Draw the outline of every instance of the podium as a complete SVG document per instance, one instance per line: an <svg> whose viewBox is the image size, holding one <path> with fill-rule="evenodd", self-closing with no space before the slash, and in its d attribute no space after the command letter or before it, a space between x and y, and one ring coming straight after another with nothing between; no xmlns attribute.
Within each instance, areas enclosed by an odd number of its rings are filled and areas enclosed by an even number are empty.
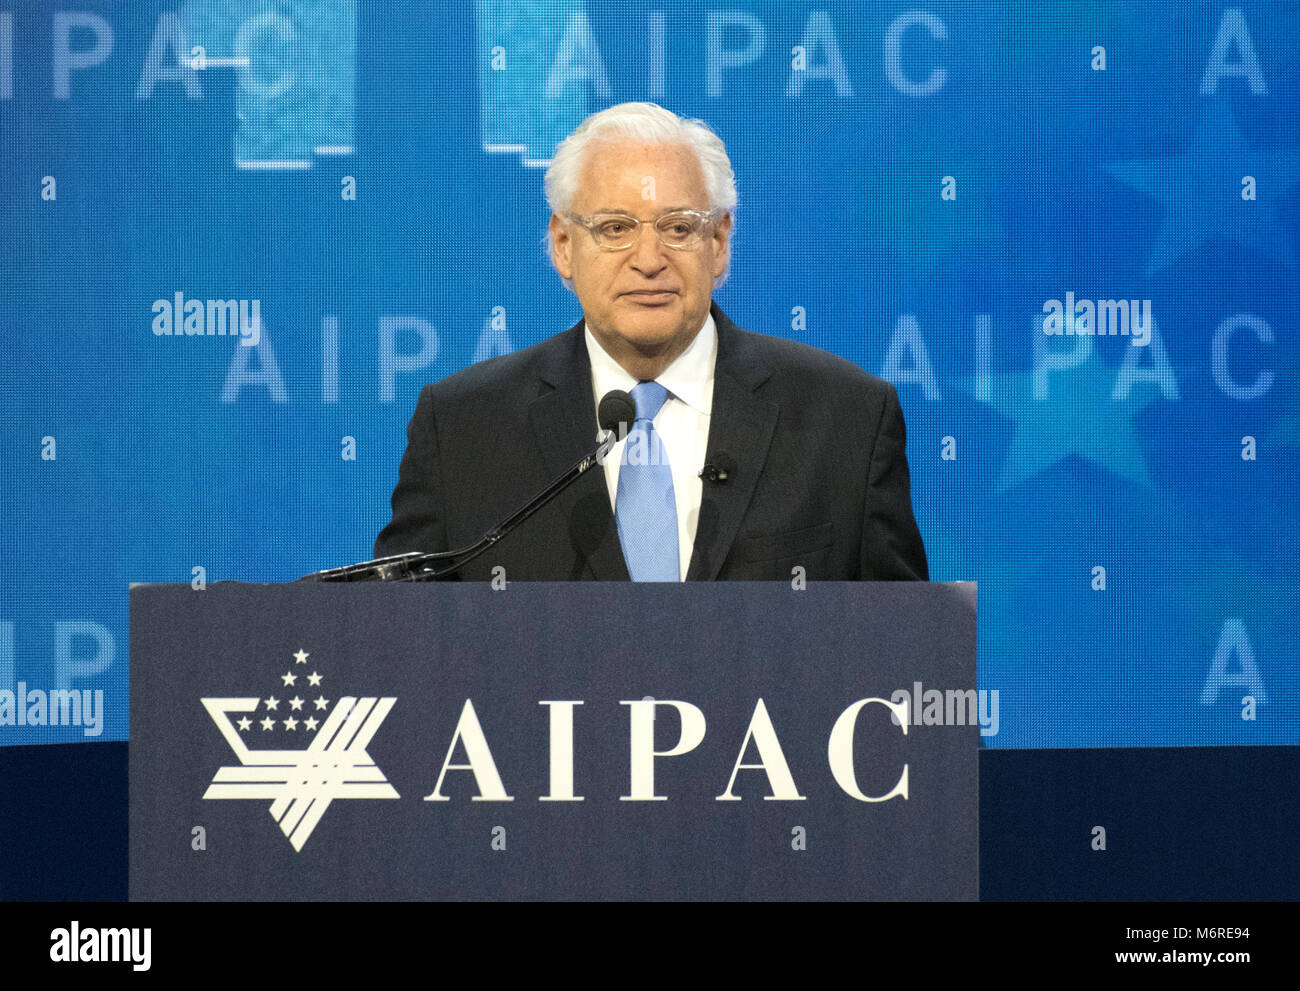
<svg viewBox="0 0 1300 991"><path fill-rule="evenodd" d="M985 703L976 691L974 583L763 583L676 583L452 583L436 584L137 586L131 590L130 893L132 900L564 900L976 899L978 895L977 760Z"/></svg>

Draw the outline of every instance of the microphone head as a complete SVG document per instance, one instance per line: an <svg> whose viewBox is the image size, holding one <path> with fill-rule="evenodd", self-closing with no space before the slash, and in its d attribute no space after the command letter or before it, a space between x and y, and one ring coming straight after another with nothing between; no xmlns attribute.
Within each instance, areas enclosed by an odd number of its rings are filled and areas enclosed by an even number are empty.
<svg viewBox="0 0 1300 991"><path fill-rule="evenodd" d="M706 481L718 484L725 484L735 472L737 467L735 458L726 451L716 451L706 462L699 476Z"/></svg>
<svg viewBox="0 0 1300 991"><path fill-rule="evenodd" d="M598 410L598 419L601 430L613 432L619 438L626 436L636 418L636 405L630 394L622 390L611 390L601 398Z"/></svg>

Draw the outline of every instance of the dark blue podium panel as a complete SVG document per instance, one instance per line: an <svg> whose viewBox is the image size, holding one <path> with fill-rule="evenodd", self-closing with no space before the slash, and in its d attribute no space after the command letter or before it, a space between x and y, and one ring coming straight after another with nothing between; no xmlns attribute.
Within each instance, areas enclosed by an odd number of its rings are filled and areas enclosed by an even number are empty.
<svg viewBox="0 0 1300 991"><path fill-rule="evenodd" d="M130 889L132 899L976 899L978 892L977 752L990 705L975 691L976 591L974 584L687 584L333 585L231 585L209 587L143 586L131 591Z"/></svg>

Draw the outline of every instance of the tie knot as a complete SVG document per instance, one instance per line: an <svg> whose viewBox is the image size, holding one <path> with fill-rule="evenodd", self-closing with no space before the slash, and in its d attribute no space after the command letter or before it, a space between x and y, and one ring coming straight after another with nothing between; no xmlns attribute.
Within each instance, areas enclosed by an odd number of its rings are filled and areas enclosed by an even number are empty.
<svg viewBox="0 0 1300 991"><path fill-rule="evenodd" d="M630 391L636 407L636 416L638 420L653 420L667 399L668 392L665 387L654 381L642 381Z"/></svg>

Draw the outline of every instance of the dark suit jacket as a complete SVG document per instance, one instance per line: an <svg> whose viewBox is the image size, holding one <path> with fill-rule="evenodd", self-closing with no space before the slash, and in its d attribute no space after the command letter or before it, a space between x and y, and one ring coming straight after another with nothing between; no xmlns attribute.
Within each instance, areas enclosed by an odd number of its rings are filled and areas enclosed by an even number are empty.
<svg viewBox="0 0 1300 991"><path fill-rule="evenodd" d="M928 580L926 556L911 506L903 418L895 387L840 358L809 346L740 329L714 304L718 343L708 453L727 452L736 466L726 484L705 483L688 580L789 580L796 565L812 580ZM408 429L408 444L392 498L393 518L376 540L375 556L465 547L516 510L596 445L597 431L589 361L581 325L522 351L474 365L423 389ZM462 571L463 579L486 580L500 564L507 580L628 580L603 469L596 468Z"/></svg>

